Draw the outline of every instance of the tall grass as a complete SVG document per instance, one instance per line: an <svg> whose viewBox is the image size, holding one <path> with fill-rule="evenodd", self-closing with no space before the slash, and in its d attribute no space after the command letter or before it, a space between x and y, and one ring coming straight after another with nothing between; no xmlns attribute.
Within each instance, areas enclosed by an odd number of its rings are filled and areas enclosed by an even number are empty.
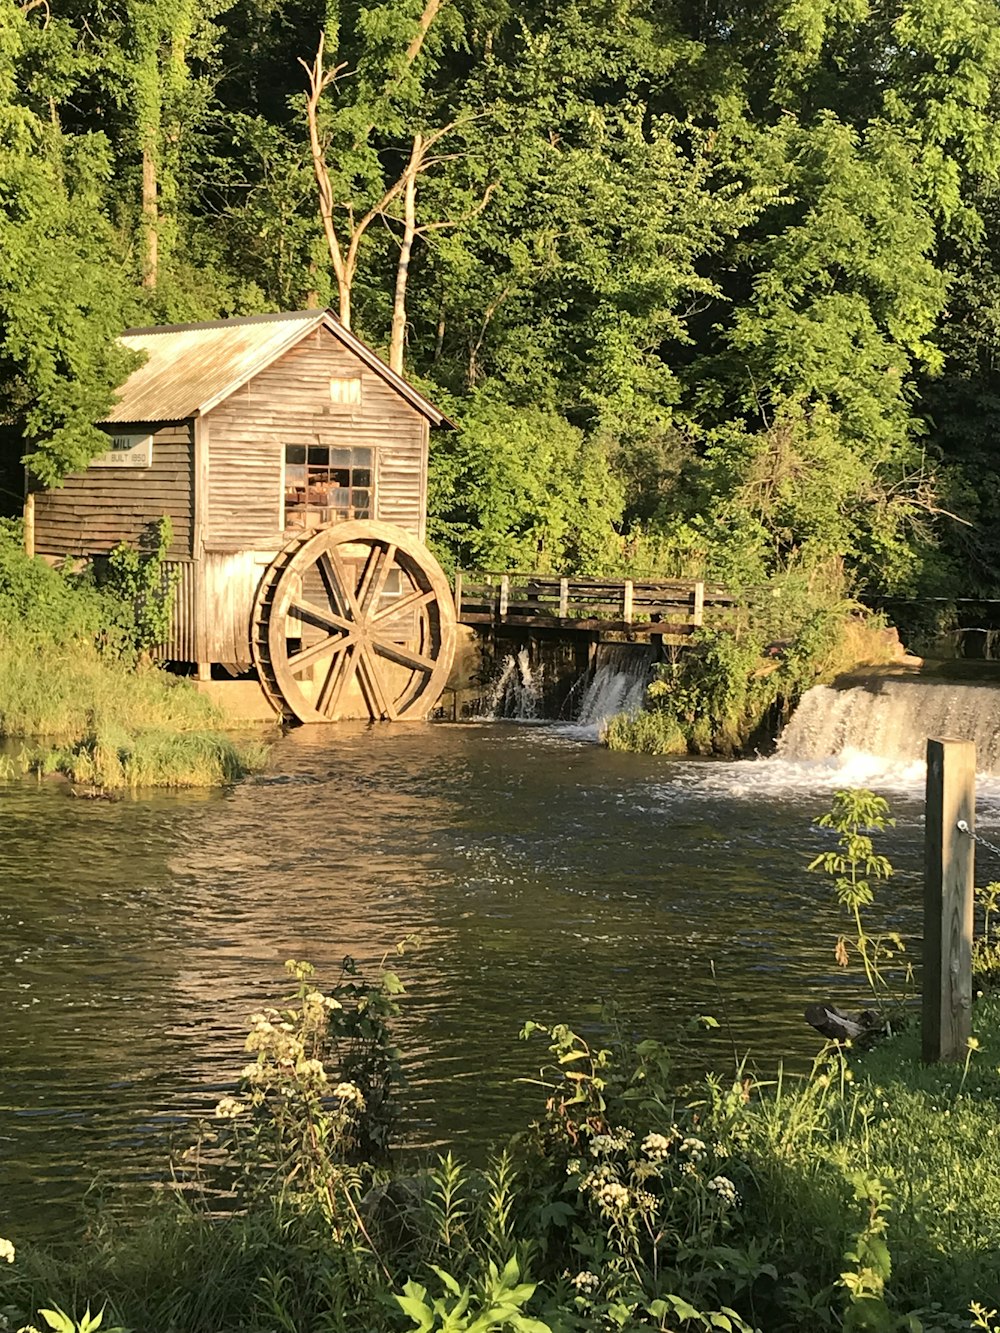
<svg viewBox="0 0 1000 1333"><path fill-rule="evenodd" d="M0 626L0 738L55 741L50 747L33 746L27 757L31 768L40 773L61 772L73 782L109 791L150 787L224 786L262 767L267 754L260 742L240 742L224 734L225 718L213 703L195 690L191 684L147 662L134 663L100 652L91 638L56 639L14 631Z"/></svg>

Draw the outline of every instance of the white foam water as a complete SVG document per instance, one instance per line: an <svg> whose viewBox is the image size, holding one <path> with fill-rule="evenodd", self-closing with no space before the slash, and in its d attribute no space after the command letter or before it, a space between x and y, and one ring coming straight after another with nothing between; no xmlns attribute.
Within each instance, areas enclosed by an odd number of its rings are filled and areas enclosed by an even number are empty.
<svg viewBox="0 0 1000 1333"><path fill-rule="evenodd" d="M986 684L958 683L931 678L870 676L841 687L818 686L806 692L782 736L777 751L779 758L795 761L837 759L860 755L876 756L889 771L923 764L927 737L970 740L976 743L977 766L981 772L1000 775L1000 688Z"/></svg>
<svg viewBox="0 0 1000 1333"><path fill-rule="evenodd" d="M543 692L543 666L532 666L528 647L521 647L517 653L505 656L496 679L492 682L485 698L483 716L486 721L507 720L538 721L542 716Z"/></svg>

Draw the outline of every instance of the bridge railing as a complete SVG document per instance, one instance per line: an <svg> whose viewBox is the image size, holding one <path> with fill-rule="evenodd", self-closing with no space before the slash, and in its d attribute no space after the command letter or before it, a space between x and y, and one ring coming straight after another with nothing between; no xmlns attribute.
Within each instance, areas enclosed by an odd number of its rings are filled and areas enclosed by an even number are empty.
<svg viewBox="0 0 1000 1333"><path fill-rule="evenodd" d="M730 608L735 600L718 585L692 580L611 580L461 570L456 573L455 590L456 614L465 624L500 624L606 630L626 630L649 635L688 633L704 623L706 609Z"/></svg>

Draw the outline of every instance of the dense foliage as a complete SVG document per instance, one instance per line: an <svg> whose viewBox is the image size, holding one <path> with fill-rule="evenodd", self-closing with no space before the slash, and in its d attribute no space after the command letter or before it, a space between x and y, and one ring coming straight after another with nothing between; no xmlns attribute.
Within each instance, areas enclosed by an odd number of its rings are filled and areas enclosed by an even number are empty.
<svg viewBox="0 0 1000 1333"><path fill-rule="evenodd" d="M993 448L1000 286L996 239L1000 17L994 0L728 0L697 6L636 0L482 5L481 0L210 0L115 0L111 3L0 0L0 418L8 463L26 449L36 476L49 484L100 448L92 428L128 367L111 336L126 323L212 317L328 303L441 397L462 428L434 445L433 537L449 561L695 573L756 585L785 570L820 568L858 590L995 593L1000 569Z"/></svg>

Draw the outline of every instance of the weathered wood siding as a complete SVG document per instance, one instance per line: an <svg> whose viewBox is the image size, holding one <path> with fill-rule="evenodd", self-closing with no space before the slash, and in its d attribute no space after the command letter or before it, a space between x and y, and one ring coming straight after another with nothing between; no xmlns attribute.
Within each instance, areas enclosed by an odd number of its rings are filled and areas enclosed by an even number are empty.
<svg viewBox="0 0 1000 1333"><path fill-rule="evenodd" d="M79 557L105 554L122 541L135 544L149 525L165 515L172 521L173 541L169 554L176 559L192 556L193 492L193 435L190 421L163 425L137 423L128 430L153 436L152 465L148 468L91 468L68 477L62 487L38 493L35 500L35 543L38 554Z"/></svg>
<svg viewBox="0 0 1000 1333"><path fill-rule="evenodd" d="M277 552L276 547L268 551L244 551L233 553L207 552L202 559L202 600L201 633L196 660L225 663L246 670L252 665L250 622L255 598L260 581Z"/></svg>
<svg viewBox="0 0 1000 1333"><path fill-rule="evenodd" d="M196 656L198 567L192 560L166 560L163 566L165 580L176 576L171 611L171 626L167 642L159 647L156 655L163 661L194 662L198 660Z"/></svg>
<svg viewBox="0 0 1000 1333"><path fill-rule="evenodd" d="M204 538L206 551L276 550L283 542L283 459L285 444L373 447L377 451L374 517L396 524L423 538L428 426L424 418L324 329L319 329L205 416L208 486ZM361 378L361 404L334 403L329 382L333 379Z"/></svg>

